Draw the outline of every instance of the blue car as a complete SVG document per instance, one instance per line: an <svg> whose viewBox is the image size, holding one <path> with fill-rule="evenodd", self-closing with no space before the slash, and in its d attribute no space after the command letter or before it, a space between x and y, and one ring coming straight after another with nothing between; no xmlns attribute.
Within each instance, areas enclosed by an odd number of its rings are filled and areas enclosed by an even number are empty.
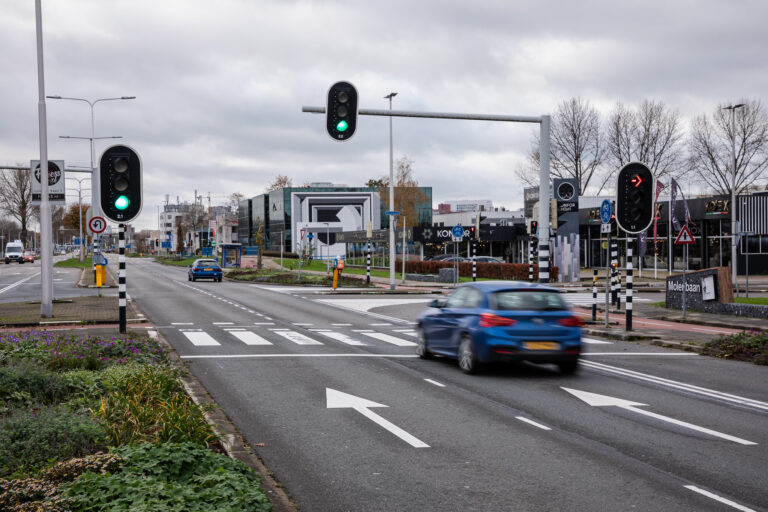
<svg viewBox="0 0 768 512"><path fill-rule="evenodd" d="M223 273L221 268L217 261L213 259L199 259L194 261L194 263L188 267L188 281L195 281L198 279L212 279L216 282L222 282Z"/></svg>
<svg viewBox="0 0 768 512"><path fill-rule="evenodd" d="M425 360L437 354L457 359L460 369L469 374L477 373L483 363L513 361L556 364L563 374L572 374L576 371L581 350L581 328L584 322L572 312L558 289L544 285L504 281L486 281L460 285L446 300L436 299L418 319L418 331L417 355Z"/></svg>

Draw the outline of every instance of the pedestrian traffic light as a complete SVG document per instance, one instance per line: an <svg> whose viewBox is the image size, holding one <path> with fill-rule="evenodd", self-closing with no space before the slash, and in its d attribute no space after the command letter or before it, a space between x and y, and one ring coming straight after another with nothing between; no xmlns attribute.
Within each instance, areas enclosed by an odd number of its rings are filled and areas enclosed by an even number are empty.
<svg viewBox="0 0 768 512"><path fill-rule="evenodd" d="M536 221L531 221L530 224L530 228L529 235L533 237L537 236L537 230L538 222Z"/></svg>
<svg viewBox="0 0 768 512"><path fill-rule="evenodd" d="M356 88L349 82L338 82L331 86L328 92L326 111L326 127L329 135L333 140L342 141L347 140L355 134L358 111L358 94Z"/></svg>
<svg viewBox="0 0 768 512"><path fill-rule="evenodd" d="M638 162L633 162L624 166L619 172L617 181L616 218L619 227L627 233L636 234L646 230L650 225L653 219L654 211L653 205L654 201L654 191L655 187L653 174L647 166Z"/></svg>
<svg viewBox="0 0 768 512"><path fill-rule="evenodd" d="M126 223L137 217L142 207L142 171L139 155L131 148L121 145L116 145L105 150L100 159L99 167L100 191L100 201L101 209L105 217L115 222Z"/></svg>

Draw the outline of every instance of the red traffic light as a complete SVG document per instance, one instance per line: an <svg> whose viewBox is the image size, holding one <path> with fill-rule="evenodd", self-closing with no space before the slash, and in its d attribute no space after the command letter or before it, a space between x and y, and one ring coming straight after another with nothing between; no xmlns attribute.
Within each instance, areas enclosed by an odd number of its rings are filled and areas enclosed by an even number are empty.
<svg viewBox="0 0 768 512"><path fill-rule="evenodd" d="M636 188L640 186L644 183L645 179L640 175L636 174L630 179L630 183Z"/></svg>

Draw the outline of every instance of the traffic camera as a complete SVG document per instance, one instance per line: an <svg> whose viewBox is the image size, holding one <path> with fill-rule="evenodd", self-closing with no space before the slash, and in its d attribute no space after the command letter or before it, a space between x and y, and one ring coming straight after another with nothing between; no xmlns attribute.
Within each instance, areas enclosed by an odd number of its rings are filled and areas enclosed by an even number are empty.
<svg viewBox="0 0 768 512"><path fill-rule="evenodd" d="M132 149L127 146L117 145L106 149L100 159L99 165L100 193L100 205L105 217L114 222L123 223L129 222L138 216L142 207L142 169L139 155Z"/></svg>
<svg viewBox="0 0 768 512"><path fill-rule="evenodd" d="M334 84L329 88L326 109L326 127L329 135L333 140L342 141L347 140L355 134L358 112L358 94L356 88L349 82L342 81Z"/></svg>

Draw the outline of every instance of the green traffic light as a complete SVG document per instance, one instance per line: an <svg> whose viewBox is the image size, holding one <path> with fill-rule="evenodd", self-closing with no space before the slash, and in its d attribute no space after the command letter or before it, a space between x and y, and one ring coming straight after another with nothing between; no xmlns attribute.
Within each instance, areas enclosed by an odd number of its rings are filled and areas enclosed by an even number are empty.
<svg viewBox="0 0 768 512"><path fill-rule="evenodd" d="M347 122L343 120L336 125L336 129L340 132L343 132L347 130L348 128L349 127Z"/></svg>
<svg viewBox="0 0 768 512"><path fill-rule="evenodd" d="M115 200L114 205L116 209L120 210L124 210L128 208L130 204L130 199L125 196L126 195L121 195Z"/></svg>

